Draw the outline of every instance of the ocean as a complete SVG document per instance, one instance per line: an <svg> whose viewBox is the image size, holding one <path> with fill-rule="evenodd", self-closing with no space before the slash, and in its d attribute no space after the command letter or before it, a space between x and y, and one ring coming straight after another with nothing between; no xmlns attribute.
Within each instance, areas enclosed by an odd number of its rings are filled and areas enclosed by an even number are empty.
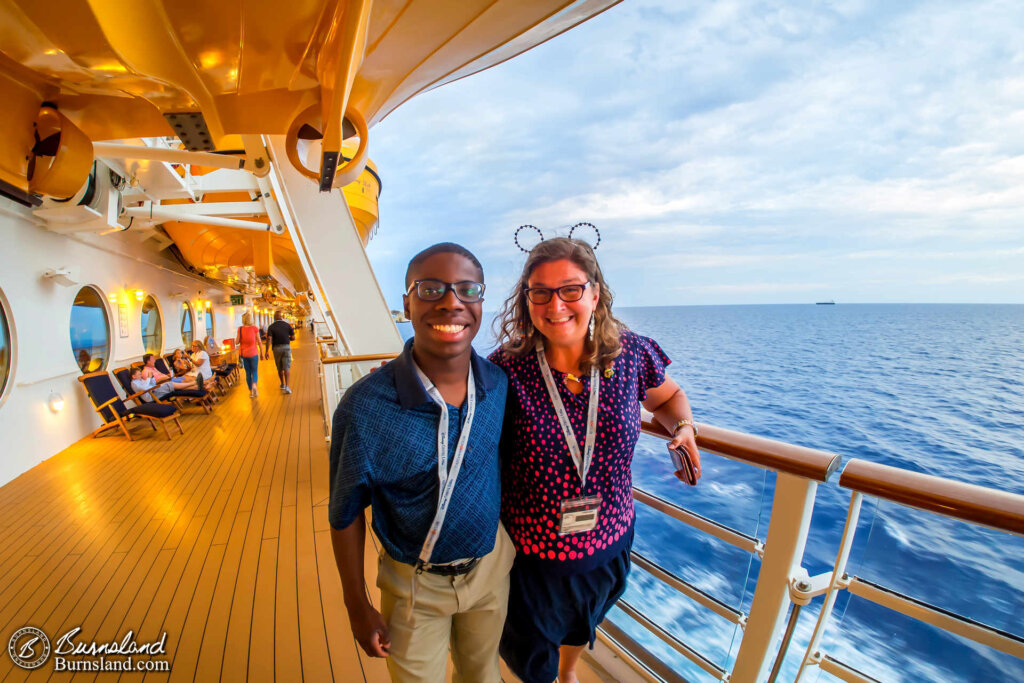
<svg viewBox="0 0 1024 683"><path fill-rule="evenodd" d="M668 372L687 391L697 421L800 445L925 473L1024 494L1024 305L813 305L620 308L615 314L635 332L654 338L673 361ZM848 572L1008 632L1024 636L1024 538L866 498ZM1023 681L1024 661L960 638L841 592L822 650L882 681ZM775 475L707 453L703 457L703 480L693 489L673 478L663 441L642 435L634 457L633 482L696 513L764 539ZM757 558L637 504L636 550L735 608L748 611L759 566ZM676 636L724 668L731 668L741 636L733 625L636 569L625 597ZM849 505L849 492L838 487L838 474L819 488L803 565L813 575L831 571ZM690 680L715 680L616 609L609 617ZM822 601L819 597L803 610L779 680L793 680ZM482 328L475 345L482 352L494 347L493 338Z"/></svg>

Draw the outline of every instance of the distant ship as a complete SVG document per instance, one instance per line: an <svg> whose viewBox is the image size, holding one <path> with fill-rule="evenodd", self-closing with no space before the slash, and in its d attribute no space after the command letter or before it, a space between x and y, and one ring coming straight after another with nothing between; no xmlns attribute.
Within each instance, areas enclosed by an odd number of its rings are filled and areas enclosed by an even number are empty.
<svg viewBox="0 0 1024 683"><path fill-rule="evenodd" d="M816 305L835 305L835 301L833 300L829 300L827 301L822 301L816 302Z"/></svg>

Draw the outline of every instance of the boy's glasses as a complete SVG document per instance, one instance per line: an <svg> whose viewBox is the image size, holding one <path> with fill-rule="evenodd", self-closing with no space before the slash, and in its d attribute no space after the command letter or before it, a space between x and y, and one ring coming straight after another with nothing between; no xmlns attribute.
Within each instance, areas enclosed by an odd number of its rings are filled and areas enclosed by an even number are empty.
<svg viewBox="0 0 1024 683"><path fill-rule="evenodd" d="M407 295L415 290L417 296L420 300L430 302L440 300L445 297L450 288L458 299L464 303L477 303L482 301L485 287L482 283L470 281L462 281L454 283L449 283L434 279L415 280L407 291Z"/></svg>
<svg viewBox="0 0 1024 683"><path fill-rule="evenodd" d="M581 300L586 289L591 284L589 281L581 284L572 284L563 286L556 288L526 288L525 292L528 298L531 303L540 305L549 303L556 292L561 300L565 302L573 302Z"/></svg>

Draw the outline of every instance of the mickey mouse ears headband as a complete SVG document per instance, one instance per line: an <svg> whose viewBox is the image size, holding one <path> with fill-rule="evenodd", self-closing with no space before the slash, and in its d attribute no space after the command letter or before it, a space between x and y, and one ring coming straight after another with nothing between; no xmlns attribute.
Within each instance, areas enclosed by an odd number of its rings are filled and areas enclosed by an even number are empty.
<svg viewBox="0 0 1024 683"><path fill-rule="evenodd" d="M573 240L573 235L575 230L582 227L588 227L592 229L597 237L596 242L590 245L592 250L596 250L601 242L601 236L599 231L594 224L587 222L579 222L571 227L568 238ZM523 247L518 240L519 234L523 229L531 229L537 232L539 236L539 241L543 242L545 238L542 232L538 227L531 225L521 225L516 230L514 234L514 242L517 247L525 253L530 253L530 250Z"/></svg>

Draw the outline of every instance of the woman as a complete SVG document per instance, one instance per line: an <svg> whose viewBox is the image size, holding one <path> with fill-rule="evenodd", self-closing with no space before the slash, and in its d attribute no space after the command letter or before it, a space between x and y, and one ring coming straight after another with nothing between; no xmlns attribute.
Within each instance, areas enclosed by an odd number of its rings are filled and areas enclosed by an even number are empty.
<svg viewBox="0 0 1024 683"><path fill-rule="evenodd" d="M196 374L196 381L198 385L207 388L206 383L212 379L213 373L209 355L205 350L203 342L197 339L193 341L191 346L192 352L190 359Z"/></svg>
<svg viewBox="0 0 1024 683"><path fill-rule="evenodd" d="M689 403L683 390L664 374L669 361L656 342L628 331L611 313L612 297L590 246L578 240L560 238L543 241L530 252L520 280L500 315L499 348L490 358L509 375L509 405L503 433L502 466L502 519L517 548L501 654L509 666L525 683L576 682L576 666L586 644L593 644L596 627L625 589L634 522L630 465L639 434L641 404L674 435L668 447L688 450L699 476L699 457ZM559 412L567 418L571 433L564 432ZM588 432L588 421L597 427Z"/></svg>
<svg viewBox="0 0 1024 683"><path fill-rule="evenodd" d="M260 331L253 323L253 317L251 313L245 313L242 320L243 324L237 329L236 342L246 375L246 381L249 388L251 398L256 398L258 394L257 382L258 378L258 364L261 356L260 351Z"/></svg>
<svg viewBox="0 0 1024 683"><path fill-rule="evenodd" d="M184 353L182 349L177 349L173 352L172 363L172 369L177 376L182 376L192 372L193 368L189 357Z"/></svg>

